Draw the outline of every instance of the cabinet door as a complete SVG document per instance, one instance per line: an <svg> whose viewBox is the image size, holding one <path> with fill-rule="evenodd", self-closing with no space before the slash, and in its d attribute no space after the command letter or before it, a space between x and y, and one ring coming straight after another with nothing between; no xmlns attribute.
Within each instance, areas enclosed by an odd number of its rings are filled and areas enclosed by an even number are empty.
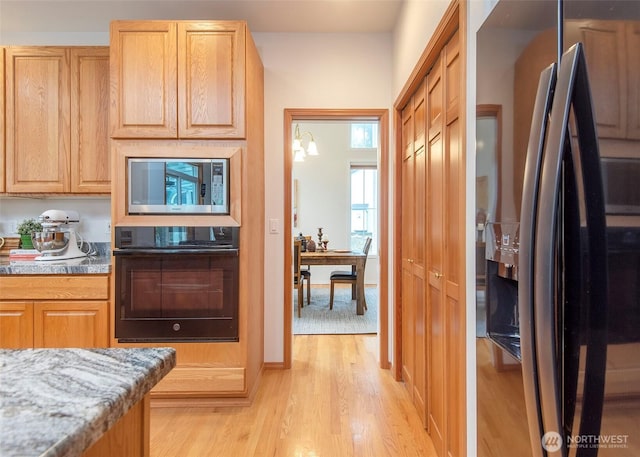
<svg viewBox="0 0 640 457"><path fill-rule="evenodd" d="M110 165L108 120L109 94L109 47L81 47L71 49L70 59L71 67L71 192L110 194Z"/></svg>
<svg viewBox="0 0 640 457"><path fill-rule="evenodd" d="M6 192L66 192L70 191L68 175L70 155L69 134L69 53L64 47L7 47L6 52L6 105Z"/></svg>
<svg viewBox="0 0 640 457"><path fill-rule="evenodd" d="M0 348L9 349L32 348L34 344L33 321L33 307L32 302L25 302L18 301L14 302L0 302Z"/></svg>
<svg viewBox="0 0 640 457"><path fill-rule="evenodd" d="M34 307L34 343L35 347L51 348L56 347L108 347L108 302L100 301L76 301L70 302L53 301L49 302L35 302Z"/></svg>
<svg viewBox="0 0 640 457"><path fill-rule="evenodd" d="M110 82L111 86L110 109L111 136L115 138L177 138L177 69L176 46L176 23L161 21L115 21L111 23L110 48Z"/></svg>
<svg viewBox="0 0 640 457"><path fill-rule="evenodd" d="M627 122L627 89L626 50L624 24L618 21L567 21L566 32L566 42L570 44L581 41L584 45L598 134L599 138L626 138Z"/></svg>
<svg viewBox="0 0 640 457"><path fill-rule="evenodd" d="M640 21L631 21L626 26L626 42L627 56L626 60L628 80L627 109L627 139L640 140Z"/></svg>
<svg viewBox="0 0 640 457"><path fill-rule="evenodd" d="M180 138L245 138L244 118L245 114L245 23L230 21L211 21L207 22L178 22L178 134Z"/></svg>

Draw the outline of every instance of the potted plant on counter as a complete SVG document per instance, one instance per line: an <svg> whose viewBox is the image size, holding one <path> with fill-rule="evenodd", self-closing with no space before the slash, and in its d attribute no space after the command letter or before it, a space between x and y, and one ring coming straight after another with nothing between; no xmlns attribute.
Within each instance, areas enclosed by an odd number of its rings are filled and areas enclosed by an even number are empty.
<svg viewBox="0 0 640 457"><path fill-rule="evenodd" d="M22 249L33 249L33 246L31 236L33 232L41 232L43 228L41 223L32 218L23 220L17 227L17 231L20 236Z"/></svg>

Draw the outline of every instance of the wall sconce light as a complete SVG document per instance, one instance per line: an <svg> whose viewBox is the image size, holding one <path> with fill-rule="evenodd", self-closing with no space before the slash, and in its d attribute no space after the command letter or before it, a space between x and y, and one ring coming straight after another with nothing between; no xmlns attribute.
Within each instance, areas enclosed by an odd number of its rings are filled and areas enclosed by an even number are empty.
<svg viewBox="0 0 640 457"><path fill-rule="evenodd" d="M311 132L307 131L301 133L298 124L296 124L294 134L293 145L292 147L294 155L294 162L302 162L307 154L312 156L319 155L316 143L313 136ZM310 138L308 142L306 151L302 143L304 135L309 135Z"/></svg>

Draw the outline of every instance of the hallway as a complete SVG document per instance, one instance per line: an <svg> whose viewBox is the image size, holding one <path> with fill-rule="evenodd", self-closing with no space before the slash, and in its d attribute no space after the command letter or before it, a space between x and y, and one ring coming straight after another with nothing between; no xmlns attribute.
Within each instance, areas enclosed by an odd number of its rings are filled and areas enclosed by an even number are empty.
<svg viewBox="0 0 640 457"><path fill-rule="evenodd" d="M294 337L293 369L289 370L269 369L264 372L255 400L251 407L201 408L152 408L151 413L151 457L278 456L376 457L407 456L435 457L435 450L402 383L395 382L389 371L379 369L377 361L377 337L370 335L299 335Z"/></svg>

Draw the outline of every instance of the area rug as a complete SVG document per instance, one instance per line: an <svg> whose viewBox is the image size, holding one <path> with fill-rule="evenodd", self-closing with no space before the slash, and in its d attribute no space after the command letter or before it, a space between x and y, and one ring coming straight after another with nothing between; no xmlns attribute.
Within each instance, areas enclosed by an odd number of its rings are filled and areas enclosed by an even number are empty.
<svg viewBox="0 0 640 457"><path fill-rule="evenodd" d="M329 310L329 287L311 287L311 304L306 304L306 289L304 306L301 311L301 318L298 317L296 303L297 291L294 292L293 334L377 334L378 308L378 291L376 287L365 287L365 295L368 309L360 316L356 314L356 301L351 299L351 288L337 286L335 289L333 310Z"/></svg>

